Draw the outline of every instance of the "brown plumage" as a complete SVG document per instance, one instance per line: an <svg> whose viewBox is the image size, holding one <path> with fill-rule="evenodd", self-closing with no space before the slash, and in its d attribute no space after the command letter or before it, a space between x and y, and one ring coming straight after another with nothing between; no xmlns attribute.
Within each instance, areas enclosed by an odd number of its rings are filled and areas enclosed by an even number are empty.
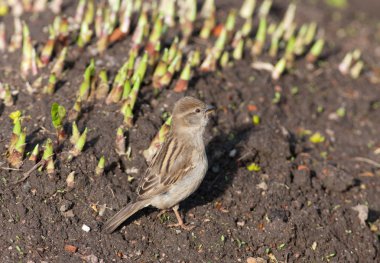
<svg viewBox="0 0 380 263"><path fill-rule="evenodd" d="M107 232L112 232L121 224L132 215L141 209L150 205L160 209L164 209L173 208L177 218L179 226L186 228L178 212L178 204L196 190L202 181L207 170L207 160L203 138L204 130L209 118L209 114L214 108L192 97L184 97L175 104L173 111L173 118L172 127L168 135L166 140L153 158L146 171L137 189L137 197L136 201L129 204L105 223L104 230Z"/></svg>

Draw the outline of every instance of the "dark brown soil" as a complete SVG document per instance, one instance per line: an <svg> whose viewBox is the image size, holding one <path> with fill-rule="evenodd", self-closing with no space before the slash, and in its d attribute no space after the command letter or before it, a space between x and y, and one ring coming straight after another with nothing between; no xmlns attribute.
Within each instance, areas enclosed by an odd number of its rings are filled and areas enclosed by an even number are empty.
<svg viewBox="0 0 380 263"><path fill-rule="evenodd" d="M135 124L127 137L133 153L131 160L119 157L114 151L114 141L117 127L123 122L117 105L106 106L103 102L87 104L78 123L80 129L89 128L89 137L83 154L69 163L60 158L71 146L66 141L56 160L57 171L52 181L43 173L34 172L25 182L13 185L33 164L26 161L20 171L6 170L5 154L0 159L0 262L246 262L248 257L259 257L274 262L380 262L380 154L380 87L370 81L372 69L380 67L380 22L378 14L379 4L370 0L355 0L344 10L330 8L322 1L303 1L297 5L298 22L315 20L324 29L328 44L321 63L313 69L309 69L303 58L296 62L296 70L274 83L267 72L255 71L250 66L252 60L247 54L245 59L228 68L207 74L196 73L186 94L198 97L217 106L218 110L207 131L209 170L199 190L180 205L185 221L196 227L191 231L168 228L167 223L175 221L174 213L168 212L164 217L155 218L159 211L149 208L139 212L114 233L109 235L102 232L102 223L132 199L140 176L147 166L142 154L163 122L161 117L164 112L171 112L173 104L184 94L173 93L172 86L155 99L150 82L144 85L138 97ZM27 94L24 82L19 76L20 52L0 54L0 81L19 88L15 107L0 106L0 153L5 153L12 127L8 114L18 109L31 118L22 124L27 128L27 151L31 151L34 145L54 136L50 115L51 102L58 102L70 110L75 100L75 94L82 80L82 74L91 57L88 50L77 56L70 54L70 66L61 85L53 97ZM336 68L346 53L355 48L362 50L367 69L357 81L340 74ZM98 68L107 68L113 77L127 57L129 38L109 48L105 55L96 59ZM53 15L34 18L25 17L32 30L32 37L40 43L46 39L41 27L52 21ZM218 16L224 18L231 7L239 8L241 1L216 1L219 8ZM318 131L326 137L325 143L317 144L310 143L308 135L302 135L302 130ZM97 161L103 154L107 161L106 174L98 179L94 174ZM272 17L278 20L286 10L287 2L275 1ZM369 212L365 224L360 223L358 212L352 209L358 205L368 206ZM69 191L66 187L66 176L75 170L75 187ZM253 162L258 163L262 171L252 173L245 167ZM345 117L332 118L339 107L345 107ZM254 113L260 116L261 124L254 126L251 119ZM279 103L273 103L275 90L282 92ZM104 217L96 212L103 204L107 207ZM68 3L65 12L72 14L76 7ZM78 250L74 253L65 250L65 245L75 246ZM90 233L81 230L83 223L91 228ZM250 112L249 105L256 105L256 111ZM5 19L6 24L11 26L12 20ZM127 175L135 177L130 183ZM298 87L298 93L294 94L294 87Z"/></svg>

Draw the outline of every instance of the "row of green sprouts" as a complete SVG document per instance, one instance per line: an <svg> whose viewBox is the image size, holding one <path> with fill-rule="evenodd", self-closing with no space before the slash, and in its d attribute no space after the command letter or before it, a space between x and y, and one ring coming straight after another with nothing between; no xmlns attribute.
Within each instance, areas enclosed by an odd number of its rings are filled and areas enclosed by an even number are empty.
<svg viewBox="0 0 380 263"><path fill-rule="evenodd" d="M29 154L28 160L36 163L41 172L45 168L48 174L53 174L55 171L54 158L56 146L59 146L67 138L67 134L64 128L63 123L66 116L66 111L64 107L56 103L52 103L51 112L52 123L56 131L56 141L54 144L52 139L47 138L43 146L43 151L40 151L40 147L37 143ZM9 144L8 143L7 159L10 166L17 169L21 167L25 160L25 149L27 144L26 140L27 130L21 126L25 118L20 111L15 111L10 114L10 117L13 122L13 128ZM86 142L87 134L87 127L81 134L75 122L72 123L72 134L69 141L72 143L72 147L66 154L65 158L69 161L80 155Z"/></svg>
<svg viewBox="0 0 380 263"><path fill-rule="evenodd" d="M63 0L52 0L48 2L48 0L0 0L0 16L4 16L10 13L14 16L20 16L26 13L40 13L45 11L50 10L55 14L59 14L62 10Z"/></svg>
<svg viewBox="0 0 380 263"><path fill-rule="evenodd" d="M34 145L32 152L25 153L27 143L26 139L27 135L27 129L21 126L25 118L20 111L12 112L9 116L13 123L13 129L9 141L7 153L7 160L11 168L20 169L26 160L36 163L34 169L41 171L46 170L47 174L51 175L55 173L55 161L58 157L62 161L69 162L80 155L83 152L87 139L88 128L86 127L81 133L75 121L71 122L71 135L68 137L68 131L64 129L64 125L67 120L67 113L65 108L57 103L53 103L51 107L51 116L52 124L55 129L56 136L54 140L50 138L46 139L43 145L43 149L41 149L39 144ZM164 141L171 125L171 117L169 117L154 138L149 148L144 151L144 157L149 161ZM129 157L130 153L130 147L125 147L127 146L124 127L120 126L117 130L115 138L115 152L120 156L125 156ZM99 160L95 172L98 177L103 174L105 167L105 158L103 155ZM66 152L58 152L59 148L67 138L72 146L70 150Z"/></svg>
<svg viewBox="0 0 380 263"><path fill-rule="evenodd" d="M22 47L21 73L25 77L38 74L38 69L46 66L56 53L60 54L58 59L64 60L67 51L58 52L69 46L76 46L82 49L91 44L95 45L98 53L102 53L111 45L129 35L131 36L131 52L135 57L143 48L148 54L152 63L165 55L163 41L169 30L179 24L179 44L181 48L193 43L196 38L208 40L212 37L216 38L214 45L208 47L203 55L203 61L197 70L204 71L215 71L217 64L223 67L230 65L230 60L241 60L248 49L255 60L261 55L269 55L274 61L274 66L270 67L273 79L278 79L286 69L294 68L294 59L305 55L308 63L313 63L321 56L325 43L322 32L317 30L317 24L313 22L298 26L295 21L296 13L296 5L291 2L282 20L272 22L269 16L272 5L272 0L264 0L259 7L256 0L245 0L239 12L233 9L229 13L224 23L218 23L216 16L217 11L214 0L204 1L200 11L195 0L178 1L172 0L150 1L111 0L106 3L98 3L93 0L79 0L74 17L57 16L49 27L49 39L38 53L32 44L28 26L20 20L19 12L14 12L14 33L11 38L9 51L14 51ZM35 10L33 1L12 1L11 10ZM0 50L6 50L7 44L4 23L0 25ZM53 69L51 74L47 81L51 86L58 79ZM202 26L198 29L195 24L198 18L202 21ZM243 25L237 29L237 21ZM36 10L46 10L45 6ZM188 73L189 66L183 70ZM46 89L45 93L52 92Z"/></svg>
<svg viewBox="0 0 380 263"><path fill-rule="evenodd" d="M217 11L214 0L206 0L198 13L198 3L194 0L178 1L171 0L151 1L126 1L115 0L98 3L93 0L79 0L74 17L56 16L52 24L48 26L49 39L38 51L31 38L28 26L19 16L14 16L14 30L8 46L4 23L0 25L0 49L12 51L22 49L21 73L25 77L38 75L39 69L47 66L57 54L56 65L60 60L64 60L67 53L66 47L83 49L90 45L101 54L111 45L126 37L130 37L131 48L130 55L135 57L144 50L148 53L150 65L158 61L165 55L165 44L169 31L176 31L179 46L181 50L185 47L194 45L197 39L203 39L210 42L204 53L198 56L203 60L197 68L201 71L214 71L218 65L223 67L229 65L231 60L241 60L248 50L255 59L267 51L274 60L279 59L276 63L277 72L273 75L274 79L279 77L284 60L287 67L292 67L294 57L306 55L308 61L312 63L316 61L322 52L324 44L322 34L318 32L316 23L304 24L298 27L295 22L296 4L290 4L282 20L277 22L271 21L269 16L272 4L272 0L264 0L258 8L255 0L245 0L239 12L231 10L224 22L217 22ZM51 83L59 76L54 76L49 78ZM201 27L196 25L197 19L201 21ZM178 59L181 63L185 56L181 56ZM56 74L55 70L51 70L52 75ZM238 23L243 25L238 29ZM215 42L211 45L210 40Z"/></svg>

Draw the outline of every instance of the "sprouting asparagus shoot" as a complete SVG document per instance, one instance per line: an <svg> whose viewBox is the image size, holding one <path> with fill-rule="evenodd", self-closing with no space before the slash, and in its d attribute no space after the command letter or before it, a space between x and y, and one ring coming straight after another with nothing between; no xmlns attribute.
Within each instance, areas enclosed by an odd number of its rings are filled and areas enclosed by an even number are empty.
<svg viewBox="0 0 380 263"><path fill-rule="evenodd" d="M306 60L310 63L314 63L320 56L323 50L324 45L325 43L324 39L318 39L311 48L306 58Z"/></svg>
<svg viewBox="0 0 380 263"><path fill-rule="evenodd" d="M80 134L79 130L75 121L74 121L72 125L72 134L70 138L70 142L74 145L76 144L80 136Z"/></svg>
<svg viewBox="0 0 380 263"><path fill-rule="evenodd" d="M47 139L45 143L44 150L42 158L43 162L43 166L41 166L40 170L41 170L45 167L47 172L49 175L54 173L55 171L55 169L53 157L54 153L53 148L53 144L51 140L52 139Z"/></svg>
<svg viewBox="0 0 380 263"><path fill-rule="evenodd" d="M95 171L96 176L100 176L104 173L105 163L105 159L103 155L99 160Z"/></svg>
<svg viewBox="0 0 380 263"><path fill-rule="evenodd" d="M88 129L86 127L85 129L76 142L74 146L70 152L68 159L68 161L70 161L75 157L79 156L81 153L83 149L86 142L87 137L87 133Z"/></svg>
<svg viewBox="0 0 380 263"><path fill-rule="evenodd" d="M26 133L27 132L23 131L19 134L18 139L11 152L9 152L8 161L11 166L11 167L18 168L16 169L20 168L23 162L23 158L25 149Z"/></svg>
<svg viewBox="0 0 380 263"><path fill-rule="evenodd" d="M120 156L122 156L126 154L126 139L124 135L124 132L122 127L119 127L117 130L116 138L115 143L115 147L116 153Z"/></svg>
<svg viewBox="0 0 380 263"><path fill-rule="evenodd" d="M286 67L286 60L287 59L283 58L279 60L275 66L273 71L272 72L272 79L276 80L279 79L283 72L285 71Z"/></svg>
<svg viewBox="0 0 380 263"><path fill-rule="evenodd" d="M29 158L30 161L36 162L38 158L39 150L39 144L37 144L34 148Z"/></svg>
<svg viewBox="0 0 380 263"><path fill-rule="evenodd" d="M58 144L63 141L66 137L66 135L63 126L63 121L66 115L66 108L65 110L64 106L60 105L57 103L53 103L51 109L51 116L53 125L56 130L57 136Z"/></svg>

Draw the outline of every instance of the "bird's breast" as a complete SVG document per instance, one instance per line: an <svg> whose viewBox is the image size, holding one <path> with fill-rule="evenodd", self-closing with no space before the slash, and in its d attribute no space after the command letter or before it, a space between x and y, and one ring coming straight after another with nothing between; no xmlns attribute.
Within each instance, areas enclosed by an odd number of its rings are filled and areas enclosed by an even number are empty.
<svg viewBox="0 0 380 263"><path fill-rule="evenodd" d="M160 209L167 209L172 207L176 205L185 199L189 196L198 188L202 181L208 169L208 165L207 158L205 154L199 155L199 160L195 164L194 168L189 171L188 174L178 181L165 193L158 196L153 199L151 204L156 207Z"/></svg>

